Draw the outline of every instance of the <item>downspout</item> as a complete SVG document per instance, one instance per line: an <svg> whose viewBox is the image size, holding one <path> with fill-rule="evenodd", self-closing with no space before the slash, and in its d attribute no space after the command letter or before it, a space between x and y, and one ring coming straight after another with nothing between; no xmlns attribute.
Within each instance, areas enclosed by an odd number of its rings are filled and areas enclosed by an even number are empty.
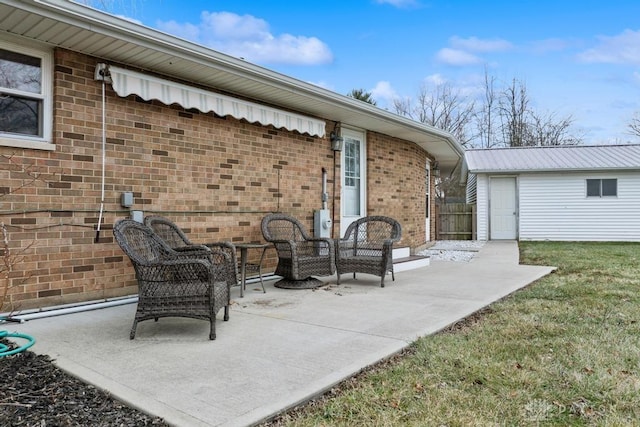
<svg viewBox="0 0 640 427"><path fill-rule="evenodd" d="M106 83L111 81L108 70L108 66L102 62L96 65L95 80L102 81L102 133L101 137L102 143L102 156L101 179L101 198L98 222L96 230L95 243L98 243L103 219L105 196L105 181L106 159Z"/></svg>
<svg viewBox="0 0 640 427"><path fill-rule="evenodd" d="M326 169L322 166L322 193L321 197L322 203L322 209L325 210L327 209L328 194L327 193L327 173Z"/></svg>

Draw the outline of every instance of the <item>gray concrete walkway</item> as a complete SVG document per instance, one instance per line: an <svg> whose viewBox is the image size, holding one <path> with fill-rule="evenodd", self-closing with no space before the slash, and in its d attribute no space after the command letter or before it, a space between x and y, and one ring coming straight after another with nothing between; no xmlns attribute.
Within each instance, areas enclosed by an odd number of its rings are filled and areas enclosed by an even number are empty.
<svg viewBox="0 0 640 427"><path fill-rule="evenodd" d="M361 274L356 282L345 274L340 287L335 286L335 276L327 279L327 285L316 290L283 290L266 283L267 294L250 285L243 299L239 297L239 288L234 288L230 321L224 323L219 312L216 341L208 341L208 322L188 319L162 319L158 322L147 321L139 324L135 341L128 340L129 331L135 310L134 304L28 321L8 328L33 335L38 340L30 350L51 356L59 367L86 381L108 390L116 397L146 412L156 415L177 426L244 426L253 425L325 391L340 381L401 350L419 337L434 333L551 272L553 267L519 266L517 242L489 242L468 262L432 261L430 266L397 273L395 282L389 277L384 288L379 288L379 279Z"/></svg>

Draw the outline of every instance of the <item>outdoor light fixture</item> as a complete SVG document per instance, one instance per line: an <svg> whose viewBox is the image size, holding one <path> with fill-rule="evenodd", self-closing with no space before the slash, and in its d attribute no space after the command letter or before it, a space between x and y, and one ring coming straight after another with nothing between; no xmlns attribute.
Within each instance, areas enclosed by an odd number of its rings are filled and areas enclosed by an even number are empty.
<svg viewBox="0 0 640 427"><path fill-rule="evenodd" d="M436 161L433 166L433 173L435 177L439 177L440 175L440 171L438 162Z"/></svg>
<svg viewBox="0 0 640 427"><path fill-rule="evenodd" d="M331 132L330 137L331 145L331 149L334 151L342 151L343 147L343 143L344 141L343 137L337 135L335 132Z"/></svg>

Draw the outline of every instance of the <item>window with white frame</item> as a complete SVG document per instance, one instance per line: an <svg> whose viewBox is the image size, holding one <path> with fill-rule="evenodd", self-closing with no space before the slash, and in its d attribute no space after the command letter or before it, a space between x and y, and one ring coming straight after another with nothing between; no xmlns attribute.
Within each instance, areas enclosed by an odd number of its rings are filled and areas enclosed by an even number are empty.
<svg viewBox="0 0 640 427"><path fill-rule="evenodd" d="M587 197L612 197L617 196L617 179L586 179L586 193Z"/></svg>
<svg viewBox="0 0 640 427"><path fill-rule="evenodd" d="M15 45L4 41L0 41L0 145L16 145L15 142L51 142L52 105L51 93L52 81L52 62L50 52Z"/></svg>

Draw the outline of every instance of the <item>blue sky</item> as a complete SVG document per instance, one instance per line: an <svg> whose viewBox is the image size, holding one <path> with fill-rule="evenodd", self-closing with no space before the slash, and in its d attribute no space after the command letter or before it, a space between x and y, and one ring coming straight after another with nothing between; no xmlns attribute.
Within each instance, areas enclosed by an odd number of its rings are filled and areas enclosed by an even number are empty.
<svg viewBox="0 0 640 427"><path fill-rule="evenodd" d="M524 83L535 111L574 116L574 126L590 144L640 142L628 133L627 126L635 112L640 112L640 0L597 1L541 0L534 1L346 0L304 1L126 0L94 1L112 13L125 16L153 28L187 39L298 79L344 94L358 87L371 92L379 106L393 111L393 98L416 97L423 85L446 82L471 97L481 94L485 69L500 82L510 83L513 78Z"/></svg>

